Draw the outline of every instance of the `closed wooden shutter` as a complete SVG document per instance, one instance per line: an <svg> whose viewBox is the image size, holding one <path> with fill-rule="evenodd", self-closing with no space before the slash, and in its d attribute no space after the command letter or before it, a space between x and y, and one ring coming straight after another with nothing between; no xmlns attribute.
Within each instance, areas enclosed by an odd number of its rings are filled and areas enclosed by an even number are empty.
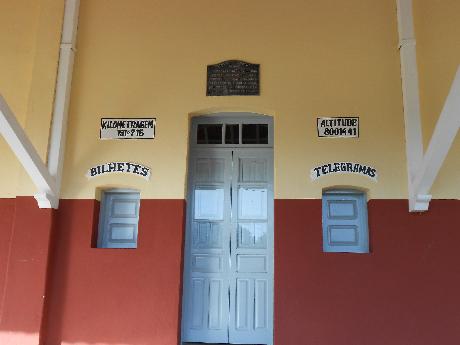
<svg viewBox="0 0 460 345"><path fill-rule="evenodd" d="M369 249L367 213L367 201L364 193L356 191L343 191L337 190L335 191L328 191L323 194L322 205L323 237L323 248L324 252L341 252L368 253Z"/></svg>
<svg viewBox="0 0 460 345"><path fill-rule="evenodd" d="M139 192L125 192L113 190L104 193L102 200L99 226L98 243L98 248L137 248L138 223L139 215L140 197Z"/></svg>

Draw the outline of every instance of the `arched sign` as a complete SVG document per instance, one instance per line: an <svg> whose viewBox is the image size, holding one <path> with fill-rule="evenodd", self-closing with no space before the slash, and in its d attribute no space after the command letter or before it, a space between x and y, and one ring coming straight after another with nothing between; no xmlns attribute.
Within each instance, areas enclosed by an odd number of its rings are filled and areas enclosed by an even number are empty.
<svg viewBox="0 0 460 345"><path fill-rule="evenodd" d="M132 174L143 178L149 181L150 177L151 170L150 168L138 163L126 162L110 162L97 165L91 168L87 171L86 176L89 179L99 176L107 174L118 173Z"/></svg>
<svg viewBox="0 0 460 345"><path fill-rule="evenodd" d="M328 163L312 168L310 172L311 179L315 180L324 176L332 174L356 174L364 176L376 181L378 177L377 169L373 167L359 163L351 162L334 162Z"/></svg>

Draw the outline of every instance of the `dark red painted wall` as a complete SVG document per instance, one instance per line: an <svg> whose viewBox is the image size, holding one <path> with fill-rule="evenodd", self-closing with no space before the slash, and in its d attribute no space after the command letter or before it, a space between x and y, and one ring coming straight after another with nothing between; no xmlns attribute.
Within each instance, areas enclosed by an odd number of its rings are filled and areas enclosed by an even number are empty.
<svg viewBox="0 0 460 345"><path fill-rule="evenodd" d="M181 283L181 267L183 234L184 200L141 200L138 245L138 249L103 249L91 248L92 236L92 229L97 226L98 202L89 200L61 200L58 214L56 219L55 250L53 255L52 276L48 292L52 297L47 309L46 345L55 345L63 342L92 344L96 343L113 344L148 344L177 345L179 336L179 307Z"/></svg>
<svg viewBox="0 0 460 345"><path fill-rule="evenodd" d="M11 239L14 215L15 207L15 199L0 199L0 313L3 309L4 293L9 256L10 243Z"/></svg>
<svg viewBox="0 0 460 345"><path fill-rule="evenodd" d="M18 197L13 200L9 199L0 201L0 240L1 244L0 257L0 295L1 299L0 318L0 344L11 345L21 344L22 345L37 344L39 340L39 334L42 324L50 239L52 227L53 210L43 210L39 209L33 197Z"/></svg>
<svg viewBox="0 0 460 345"><path fill-rule="evenodd" d="M422 214L408 214L407 201L385 200L371 200L368 205L371 254L322 253L321 222L321 200L275 200L275 341L277 345L440 345L460 345L460 267L460 201L432 201L429 212Z"/></svg>
<svg viewBox="0 0 460 345"><path fill-rule="evenodd" d="M321 200L275 200L275 345L456 345L460 343L460 252L457 245L460 241L460 201L432 201L429 212L422 214L409 214L405 200L374 200L369 202L370 254L322 253ZM91 249L93 231L97 226L98 202L89 200L63 200L55 216L50 264L46 270L52 212L38 209L33 198L19 198L15 200L0 200L0 285L3 303L0 330L36 335L28 344L36 344L37 333L42 322L42 345L54 345L62 343L152 345L176 345L179 339L182 253L184 221L184 200L142 200L139 230L139 249ZM48 298L43 319L43 294ZM49 280L45 295L44 283L47 271Z"/></svg>

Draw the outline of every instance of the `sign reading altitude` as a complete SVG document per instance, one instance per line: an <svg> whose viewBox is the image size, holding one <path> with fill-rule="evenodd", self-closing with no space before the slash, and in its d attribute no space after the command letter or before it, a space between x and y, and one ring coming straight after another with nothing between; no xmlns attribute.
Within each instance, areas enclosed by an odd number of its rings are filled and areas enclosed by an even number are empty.
<svg viewBox="0 0 460 345"><path fill-rule="evenodd" d="M378 176L376 168L358 163L350 162L335 162L331 163L327 163L311 169L310 175L312 180L315 180L321 177L331 174L344 174L349 173L358 174L369 178L375 181L377 181Z"/></svg>
<svg viewBox="0 0 460 345"><path fill-rule="evenodd" d="M143 178L149 181L150 177L151 170L150 168L138 163L126 162L110 162L94 166L87 171L86 176L88 179L99 176L112 173L124 173L133 174Z"/></svg>
<svg viewBox="0 0 460 345"><path fill-rule="evenodd" d="M340 138L345 137L359 137L359 117L321 117L317 119L317 124L318 136L321 137Z"/></svg>
<svg viewBox="0 0 460 345"><path fill-rule="evenodd" d="M100 139L153 139L155 135L156 118L101 118Z"/></svg>

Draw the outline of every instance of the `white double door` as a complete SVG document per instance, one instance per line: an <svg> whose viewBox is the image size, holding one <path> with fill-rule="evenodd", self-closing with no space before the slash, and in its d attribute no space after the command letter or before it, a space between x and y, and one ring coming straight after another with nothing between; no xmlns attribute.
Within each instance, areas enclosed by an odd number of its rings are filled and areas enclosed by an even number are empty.
<svg viewBox="0 0 460 345"><path fill-rule="evenodd" d="M273 344L273 149L258 148L252 149L210 148L192 150L189 162L189 178L182 315L182 342L224 343L237 344Z"/></svg>

